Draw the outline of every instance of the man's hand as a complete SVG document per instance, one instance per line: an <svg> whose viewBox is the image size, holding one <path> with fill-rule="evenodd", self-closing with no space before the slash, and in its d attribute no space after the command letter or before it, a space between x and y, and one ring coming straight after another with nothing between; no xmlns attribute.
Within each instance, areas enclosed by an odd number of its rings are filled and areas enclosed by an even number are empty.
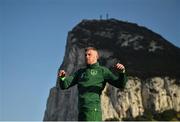
<svg viewBox="0 0 180 122"><path fill-rule="evenodd" d="M63 78L64 76L65 78L66 72L64 70L60 70L58 74L58 76Z"/></svg>
<svg viewBox="0 0 180 122"><path fill-rule="evenodd" d="M124 73L125 73L125 68L122 64L118 63L115 65L115 69L116 68Z"/></svg>

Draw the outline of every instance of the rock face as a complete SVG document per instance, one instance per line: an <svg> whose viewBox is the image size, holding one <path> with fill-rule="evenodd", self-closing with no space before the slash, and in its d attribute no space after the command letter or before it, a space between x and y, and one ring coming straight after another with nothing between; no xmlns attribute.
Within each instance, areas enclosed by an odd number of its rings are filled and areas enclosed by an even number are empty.
<svg viewBox="0 0 180 122"><path fill-rule="evenodd" d="M180 58L180 49L176 47L159 35L144 27L139 26L135 24L112 19L107 20L84 20L72 29L68 34L65 54L63 62L60 68L66 70L68 74L71 74L80 68L85 66L84 55L84 49L89 46L96 47L100 53L100 64L105 66L113 70L112 68L115 63L119 62L125 65L128 76L128 82L125 89L121 90L107 84L101 96L101 101L103 116L103 120L113 120L132 119L141 116L145 116L148 111L154 115L168 110L172 110L178 113L180 110L180 64L179 66ZM44 117L44 121L51 120L77 120L78 111L77 106L78 101L77 96L77 87L75 86L67 90L61 90L57 83L56 86L51 89L50 92Z"/></svg>

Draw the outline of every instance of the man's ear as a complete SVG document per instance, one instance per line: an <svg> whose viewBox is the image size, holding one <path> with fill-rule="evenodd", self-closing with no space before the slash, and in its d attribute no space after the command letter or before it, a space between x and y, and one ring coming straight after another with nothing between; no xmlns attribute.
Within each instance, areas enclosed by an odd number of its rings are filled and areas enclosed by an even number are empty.
<svg viewBox="0 0 180 122"><path fill-rule="evenodd" d="M97 60L99 60L99 54L97 52L96 58L97 56Z"/></svg>

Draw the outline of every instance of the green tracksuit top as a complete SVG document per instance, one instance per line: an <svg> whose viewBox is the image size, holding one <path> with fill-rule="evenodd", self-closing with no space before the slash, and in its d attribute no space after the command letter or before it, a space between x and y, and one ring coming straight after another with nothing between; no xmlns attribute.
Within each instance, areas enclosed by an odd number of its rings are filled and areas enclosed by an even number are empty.
<svg viewBox="0 0 180 122"><path fill-rule="evenodd" d="M79 70L72 75L67 77L61 78L59 78L59 82L61 89L68 89L68 88L77 84L78 90L78 104L79 114L78 119L81 120L97 121L97 120L101 121L102 120L100 100L100 96L107 82L112 85L118 88L124 88L125 85L127 81L127 77L126 77L125 73L119 73L119 76L116 76L107 68L99 65L98 61L97 63L91 65L87 65L87 67Z"/></svg>

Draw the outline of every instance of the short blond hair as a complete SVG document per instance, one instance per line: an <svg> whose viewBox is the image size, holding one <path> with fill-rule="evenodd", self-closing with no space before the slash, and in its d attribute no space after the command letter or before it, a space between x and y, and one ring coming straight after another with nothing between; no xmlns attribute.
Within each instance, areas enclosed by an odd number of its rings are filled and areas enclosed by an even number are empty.
<svg viewBox="0 0 180 122"><path fill-rule="evenodd" d="M93 50L98 52L98 50L94 47L87 47L86 49L85 47L85 52L89 50Z"/></svg>

